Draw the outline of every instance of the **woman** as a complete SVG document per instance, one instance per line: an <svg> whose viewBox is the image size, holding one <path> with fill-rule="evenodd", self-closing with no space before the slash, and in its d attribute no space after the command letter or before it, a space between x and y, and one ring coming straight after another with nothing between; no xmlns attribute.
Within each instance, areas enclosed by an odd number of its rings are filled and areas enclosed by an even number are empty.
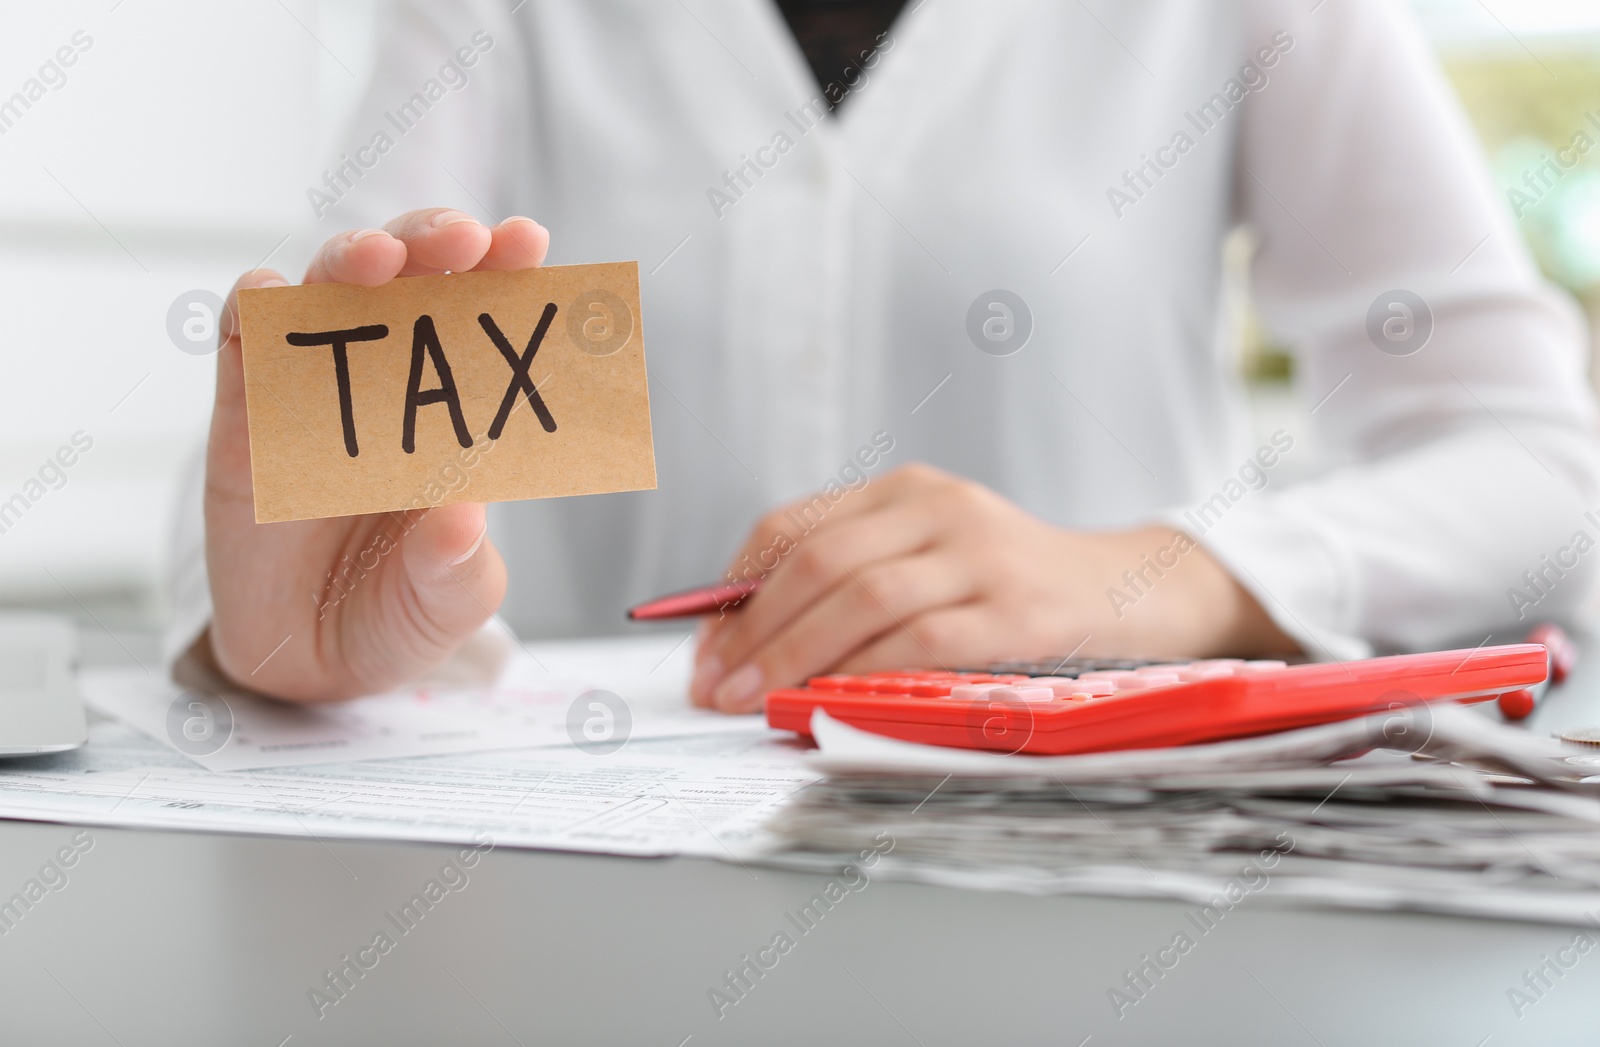
<svg viewBox="0 0 1600 1047"><path fill-rule="evenodd" d="M996 4L859 2L671 4L546 0L516 6L405 7L394 14L349 148L306 196L314 213L341 226L312 261L305 280L377 285L399 275L537 266L551 241L560 262L640 259L660 485L653 493L432 510L331 610L329 572L396 517L254 524L237 337L222 345L201 528L197 493L173 638L243 685L298 701L367 693L423 675L449 658L498 610L525 637L612 631L628 602L716 577L720 569L765 577L763 590L701 636L692 699L733 712L758 708L763 692L813 674L1063 653L1197 656L1292 649L1332 658L1476 639L1526 613L1507 593L1580 527L1600 476L1582 336L1574 311L1539 280L1485 174L1472 137L1413 27L1380 0L1286 5L1246 0L1099 5L1022 0ZM1253 284L1264 323L1293 350L1311 423L1257 448L1248 436L1219 306L1222 237L1241 221L1256 230ZM1541 593L1540 618L1576 607L1593 571L1582 562ZM1315 474L1289 485L1271 477L1316 437ZM239 287L282 280L256 270Z"/></svg>

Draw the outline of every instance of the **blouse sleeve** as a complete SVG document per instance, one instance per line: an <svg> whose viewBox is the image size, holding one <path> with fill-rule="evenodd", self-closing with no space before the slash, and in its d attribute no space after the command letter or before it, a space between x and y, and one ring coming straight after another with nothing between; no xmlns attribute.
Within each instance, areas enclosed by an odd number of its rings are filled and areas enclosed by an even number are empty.
<svg viewBox="0 0 1600 1047"><path fill-rule="evenodd" d="M1312 479L1272 487L1235 505L1204 529L1194 528L1200 506L1181 506L1167 517L1194 535L1256 596L1275 621L1316 657L1341 657L1479 641L1492 631L1567 616L1582 602L1600 557L1584 556L1594 544L1600 455L1583 324L1570 301L1542 281L1489 178L1474 135L1415 26L1383 0L1339 0L1291 15L1279 4L1258 5L1252 36L1281 41L1268 84L1248 97L1238 147L1236 187L1241 217L1260 237L1252 279L1263 324L1292 349L1321 469Z"/></svg>

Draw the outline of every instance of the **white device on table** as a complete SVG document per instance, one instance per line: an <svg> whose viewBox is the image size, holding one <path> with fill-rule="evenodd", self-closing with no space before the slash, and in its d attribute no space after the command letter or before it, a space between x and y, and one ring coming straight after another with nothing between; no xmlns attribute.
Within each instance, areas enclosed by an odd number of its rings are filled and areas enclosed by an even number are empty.
<svg viewBox="0 0 1600 1047"><path fill-rule="evenodd" d="M87 724L83 701L75 676L77 633L71 620L58 616L0 611L0 757L62 752L80 747L87 741Z"/></svg>

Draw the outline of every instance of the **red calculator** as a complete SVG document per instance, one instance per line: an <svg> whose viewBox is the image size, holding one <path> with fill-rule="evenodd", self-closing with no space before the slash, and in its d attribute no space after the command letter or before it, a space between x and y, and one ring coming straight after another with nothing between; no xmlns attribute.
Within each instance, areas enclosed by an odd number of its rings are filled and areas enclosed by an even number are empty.
<svg viewBox="0 0 1600 1047"><path fill-rule="evenodd" d="M1349 661L1295 664L1228 659L1157 663L1129 660L1064 659L997 664L981 670L913 671L814 677L804 687L772 691L765 701L770 726L808 734L812 711L821 708L834 718L867 731L909 741L1011 753L1066 754L1123 749L1165 747L1254 735L1364 716L1396 707L1446 700L1474 702L1511 694L1545 681L1549 668L1545 645L1527 643Z"/></svg>

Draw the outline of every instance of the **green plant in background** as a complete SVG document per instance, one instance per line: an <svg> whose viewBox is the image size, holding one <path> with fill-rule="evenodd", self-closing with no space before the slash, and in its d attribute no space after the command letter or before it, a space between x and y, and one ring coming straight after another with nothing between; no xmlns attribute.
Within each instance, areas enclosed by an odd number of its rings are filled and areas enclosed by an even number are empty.
<svg viewBox="0 0 1600 1047"><path fill-rule="evenodd" d="M1538 59L1521 50L1502 49L1445 55L1444 67L1482 141L1496 185L1544 274L1579 297L1593 319L1600 323L1600 42L1571 45L1564 54L1541 40ZM1280 386L1292 380L1292 359L1284 349L1267 341L1248 303L1240 318L1240 361L1244 379L1254 387ZM1248 263L1249 247L1241 246L1229 264L1242 274Z"/></svg>
<svg viewBox="0 0 1600 1047"><path fill-rule="evenodd" d="M1444 65L1481 138L1499 189L1545 274L1583 299L1592 314L1600 311L1600 46L1553 54L1544 43L1536 60L1523 51L1447 56Z"/></svg>

